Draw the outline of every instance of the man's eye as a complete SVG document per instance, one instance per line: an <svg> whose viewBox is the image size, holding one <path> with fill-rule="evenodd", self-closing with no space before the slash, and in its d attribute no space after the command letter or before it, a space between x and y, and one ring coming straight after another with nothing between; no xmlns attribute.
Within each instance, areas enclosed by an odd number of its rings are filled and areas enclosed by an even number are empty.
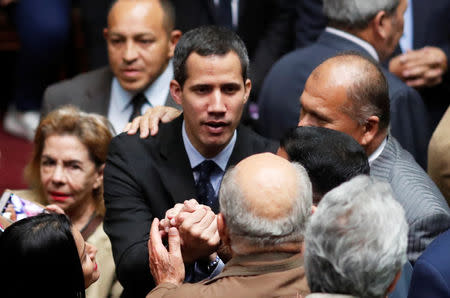
<svg viewBox="0 0 450 298"><path fill-rule="evenodd" d="M142 39L138 41L142 44L150 44L154 41L150 39Z"/></svg>
<svg viewBox="0 0 450 298"><path fill-rule="evenodd" d="M115 45L122 43L122 40L120 39L111 39L110 42Z"/></svg>

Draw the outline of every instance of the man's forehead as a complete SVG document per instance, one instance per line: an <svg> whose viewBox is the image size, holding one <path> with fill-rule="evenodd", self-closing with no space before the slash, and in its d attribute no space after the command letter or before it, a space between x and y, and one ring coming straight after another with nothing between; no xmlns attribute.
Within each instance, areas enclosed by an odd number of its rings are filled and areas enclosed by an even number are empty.
<svg viewBox="0 0 450 298"><path fill-rule="evenodd" d="M187 79L193 81L201 80L202 81L215 82L216 79L221 78L236 83L243 84L242 69L239 58L235 52L231 51L223 55L211 55L203 56L193 51L188 57L186 61L186 69Z"/></svg>
<svg viewBox="0 0 450 298"><path fill-rule="evenodd" d="M149 27L159 23L162 25L163 19L163 11L158 1L143 0L133 1L127 1L123 0L115 3L108 16L108 27L127 27L131 26L136 27Z"/></svg>

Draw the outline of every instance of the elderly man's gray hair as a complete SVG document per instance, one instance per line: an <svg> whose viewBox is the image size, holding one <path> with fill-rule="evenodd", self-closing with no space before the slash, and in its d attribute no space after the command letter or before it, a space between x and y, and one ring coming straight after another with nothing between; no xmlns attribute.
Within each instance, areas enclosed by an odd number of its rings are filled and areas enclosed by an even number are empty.
<svg viewBox="0 0 450 298"><path fill-rule="evenodd" d="M312 292L335 293L347 294L359 297L385 297L388 288L406 261L407 239L408 228L403 209L399 203L394 199L391 187L388 183L378 181L368 176L357 176L348 182L344 183L331 191L324 196L311 220L306 232L305 241L306 248L305 257L305 266L308 283Z"/></svg>
<svg viewBox="0 0 450 298"><path fill-rule="evenodd" d="M328 18L330 25L338 28L353 29L363 29L367 27L369 23L376 15L380 11L385 11L389 14L394 13L398 6L400 1L398 0L323 0L323 9L324 13Z"/></svg>
<svg viewBox="0 0 450 298"><path fill-rule="evenodd" d="M303 241L307 222L311 214L312 198L312 186L308 175L305 169L299 163L291 163L294 168L297 175L296 190L294 194L293 203L289 213L282 218L272 219L258 217L248 204L236 180L237 172L237 168L230 168L225 174L221 185L219 197L220 199L220 211L224 216L228 229L233 240L231 245L233 250L239 253L242 246L249 246L261 248L270 247L286 243Z"/></svg>

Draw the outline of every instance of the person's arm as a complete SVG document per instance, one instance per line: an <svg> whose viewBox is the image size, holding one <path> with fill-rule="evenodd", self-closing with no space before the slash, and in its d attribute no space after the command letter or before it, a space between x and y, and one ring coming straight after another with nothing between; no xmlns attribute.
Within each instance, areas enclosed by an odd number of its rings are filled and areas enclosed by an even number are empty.
<svg viewBox="0 0 450 298"><path fill-rule="evenodd" d="M135 156L146 154L136 149L130 154L130 147L134 148L135 142L125 135L120 135L113 139L110 145L104 175L104 195L106 210L104 222L104 229L111 241L117 277L127 293L131 292L133 296L145 296L155 285L148 269L148 254L147 243L150 224L154 216L148 202L144 195L144 191L137 180L141 177L136 173L137 162ZM149 172L147 178L151 181L157 178Z"/></svg>

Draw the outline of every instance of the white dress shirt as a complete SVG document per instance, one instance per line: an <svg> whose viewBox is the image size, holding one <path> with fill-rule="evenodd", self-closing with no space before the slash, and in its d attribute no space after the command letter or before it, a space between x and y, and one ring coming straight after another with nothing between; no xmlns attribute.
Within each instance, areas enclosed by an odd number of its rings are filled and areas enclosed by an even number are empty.
<svg viewBox="0 0 450 298"><path fill-rule="evenodd" d="M137 93L135 92L130 92L122 88L118 80L114 77L112 81L110 103L108 111L108 119L114 128L116 135L122 132L128 122L128 120L132 113L133 108L131 102L132 97ZM170 83L173 77L173 65L171 60L163 73L143 92L147 99L147 103L142 106L141 113L143 114L149 107L156 106L161 106L165 105L169 93Z"/></svg>

